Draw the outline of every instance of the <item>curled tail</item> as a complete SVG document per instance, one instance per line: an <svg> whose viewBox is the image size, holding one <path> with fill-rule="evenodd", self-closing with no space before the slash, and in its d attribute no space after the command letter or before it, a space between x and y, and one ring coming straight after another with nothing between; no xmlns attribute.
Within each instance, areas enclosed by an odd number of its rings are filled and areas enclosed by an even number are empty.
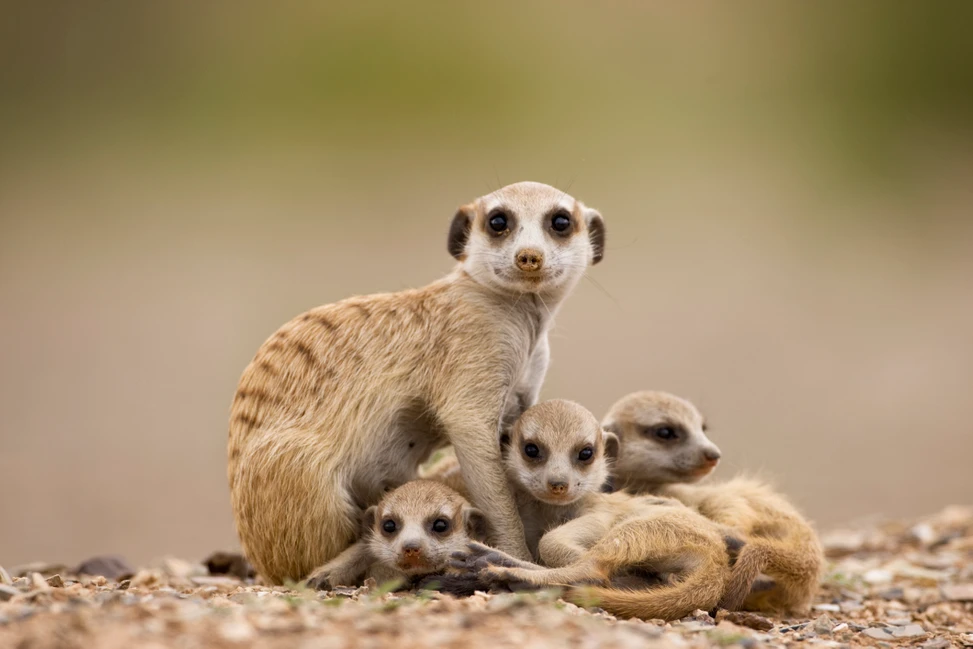
<svg viewBox="0 0 973 649"><path fill-rule="evenodd" d="M749 540L738 554L725 592L720 601L720 606L729 610L738 610L743 607L767 612L800 613L809 607L819 580L822 562L820 546L813 542L801 543L788 543L773 539L754 538ZM774 579L774 587L762 592L753 592L754 583L763 572Z"/></svg>
<svg viewBox="0 0 973 649"><path fill-rule="evenodd" d="M715 608L723 593L726 576L718 565L711 569L700 569L693 572L685 579L672 585L666 585L645 589L623 589L607 587L570 587L564 595L565 599L580 606L597 606L618 617L629 618L676 620L691 614L698 609L710 610Z"/></svg>
<svg viewBox="0 0 973 649"><path fill-rule="evenodd" d="M770 552L766 542L758 539L750 541L739 551L732 569L730 578L719 602L719 607L729 610L738 610L742 607L756 580L763 571L767 565Z"/></svg>

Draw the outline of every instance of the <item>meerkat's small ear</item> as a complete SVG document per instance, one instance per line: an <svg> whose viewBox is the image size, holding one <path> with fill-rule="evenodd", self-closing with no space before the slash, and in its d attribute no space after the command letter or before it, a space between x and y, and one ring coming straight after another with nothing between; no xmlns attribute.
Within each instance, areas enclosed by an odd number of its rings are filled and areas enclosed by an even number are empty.
<svg viewBox="0 0 973 649"><path fill-rule="evenodd" d="M510 437L509 433L502 433L499 440L500 444L501 456L505 460L510 444Z"/></svg>
<svg viewBox="0 0 973 649"><path fill-rule="evenodd" d="M362 532L366 532L374 528L377 515L377 506L371 506L362 513L360 523Z"/></svg>
<svg viewBox="0 0 973 649"><path fill-rule="evenodd" d="M463 512L465 529L470 538L485 543L492 530L489 522L485 515L478 509L471 507L466 507Z"/></svg>
<svg viewBox="0 0 973 649"><path fill-rule="evenodd" d="M605 244L605 227L602 215L595 209L583 206L583 212L593 253L592 264L596 264L603 260Z"/></svg>
<svg viewBox="0 0 973 649"><path fill-rule="evenodd" d="M470 204L460 207L454 216L449 230L447 247L450 254L459 261L463 261L466 256L465 248L468 242L475 214L474 205Z"/></svg>
<svg viewBox="0 0 973 649"><path fill-rule="evenodd" d="M612 459L616 459L618 457L620 446L619 438L615 433L607 430L603 431L605 450L605 456Z"/></svg>

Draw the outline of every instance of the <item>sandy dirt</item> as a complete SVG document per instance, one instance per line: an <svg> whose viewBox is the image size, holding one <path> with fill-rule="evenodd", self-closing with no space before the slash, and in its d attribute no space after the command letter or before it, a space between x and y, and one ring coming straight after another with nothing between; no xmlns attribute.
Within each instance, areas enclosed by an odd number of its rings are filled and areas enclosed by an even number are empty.
<svg viewBox="0 0 973 649"><path fill-rule="evenodd" d="M868 646L918 646L928 649L973 646L973 507L951 507L921 520L882 522L823 533L830 562L810 618L778 619L752 614L717 612L716 620L703 611L677 622L619 620L597 609L586 610L559 600L555 591L527 594L478 594L462 600L436 593L388 593L376 584L328 592L258 585L252 578L213 573L240 568L216 561L203 565L170 558L134 572L122 563L101 566L115 578L81 575L62 566L36 564L0 571L0 646L27 649L53 647L290 647L330 649L396 647L621 647L787 646L801 644L823 647Z"/></svg>

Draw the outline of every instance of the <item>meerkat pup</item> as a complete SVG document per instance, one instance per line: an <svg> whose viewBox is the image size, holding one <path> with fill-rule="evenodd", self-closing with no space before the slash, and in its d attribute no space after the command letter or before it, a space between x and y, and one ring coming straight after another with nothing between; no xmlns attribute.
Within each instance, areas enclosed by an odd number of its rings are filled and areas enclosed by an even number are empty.
<svg viewBox="0 0 973 649"><path fill-rule="evenodd" d="M721 450L706 436L707 426L702 415L691 402L666 392L644 391L627 395L614 404L602 421L602 428L617 435L620 446L624 450L615 463L613 474L613 486L639 493L653 493L664 485L675 483L693 483L710 474L721 459Z"/></svg>
<svg viewBox="0 0 973 649"><path fill-rule="evenodd" d="M465 552L456 552L453 567L476 571L489 583L509 583L536 587L579 584L597 584L585 590L569 589L565 597L579 604L594 601L613 614L630 617L678 619L700 608L713 609L722 595L731 571L728 542L720 527L673 499L600 492L618 443L613 434L603 432L594 415L576 403L556 400L540 403L527 410L515 424L505 450L505 468L523 518L528 541L545 567L515 558L478 543L471 543Z"/></svg>
<svg viewBox="0 0 973 649"><path fill-rule="evenodd" d="M617 484L635 493L652 493L676 498L714 522L734 530L745 542L736 559L732 580L720 605L731 610L742 608L780 614L802 614L807 612L818 584L824 560L822 547L812 527L789 501L765 484L754 479L737 478L721 484L689 485L711 472L720 456L719 451L707 437L704 418L690 402L663 392L639 392L624 397L615 404L603 420L603 426L617 434L620 441L620 458L614 467ZM762 572L774 580L770 587L754 589L754 584Z"/></svg>
<svg viewBox="0 0 973 649"><path fill-rule="evenodd" d="M421 289L353 298L313 309L285 324L263 344L242 374L231 410L228 445L228 473L234 517L244 551L259 573L271 583L301 579L339 554L356 539L359 511L379 502L384 492L416 477L416 468L436 448L452 443L473 504L484 512L495 532L490 541L512 555L529 558L521 521L501 467L499 429L536 401L549 360L548 331L555 313L589 266L602 260L606 228L599 213L553 187L528 181L508 186L459 208L449 229L447 248L460 263L448 276Z"/></svg>
<svg viewBox="0 0 973 649"><path fill-rule="evenodd" d="M406 584L413 583L419 578L447 570L453 553L462 550L473 540L485 541L488 524L482 513L470 505L460 494L441 483L428 480L413 480L391 491L378 504L367 509L362 518L363 537L312 574L307 581L308 586L320 589L331 589L339 585L358 585L367 577L372 577L381 583L396 580Z"/></svg>

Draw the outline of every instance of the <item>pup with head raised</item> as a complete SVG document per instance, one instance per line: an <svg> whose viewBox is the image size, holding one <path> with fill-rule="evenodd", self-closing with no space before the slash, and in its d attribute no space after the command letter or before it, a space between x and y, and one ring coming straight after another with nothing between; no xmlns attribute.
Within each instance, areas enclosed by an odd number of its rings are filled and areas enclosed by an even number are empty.
<svg viewBox="0 0 973 649"><path fill-rule="evenodd" d="M527 410L514 426L505 449L505 465L526 528L528 543L545 567L523 561L478 543L470 543L466 552L456 552L453 566L475 572L487 583L535 587L589 584L588 589L569 589L565 596L578 604L593 601L613 614L631 617L677 619L699 608L710 609L716 606L730 577L731 550L737 542L725 538L721 528L674 499L618 493L600 493L617 447L615 435L602 431L594 416L576 403L558 400L543 402Z"/></svg>
<svg viewBox="0 0 973 649"><path fill-rule="evenodd" d="M609 475L611 461L617 456L618 440L614 434L603 431L596 418L584 407L574 402L563 400L549 400L529 408L517 421L504 443L504 467L523 521L527 543L534 557L542 558L538 546L546 532L575 518L592 508L588 497L598 494Z"/></svg>
<svg viewBox="0 0 973 649"><path fill-rule="evenodd" d="M713 472L721 457L720 449L706 436L707 425L703 416L691 402L669 393L656 391L643 391L627 395L614 404L602 421L602 427L618 436L620 447L625 449L614 465L614 486L640 493L652 493L665 484L696 482Z"/></svg>
<svg viewBox="0 0 973 649"><path fill-rule="evenodd" d="M512 555L529 558L522 525L502 468L499 439L502 428L535 402L549 362L548 332L555 313L589 266L602 258L606 234L599 212L551 186L528 182L510 185L459 208L448 231L447 249L460 262L451 274L421 289L353 298L313 309L289 322L264 343L242 375L231 410L228 449L228 473L234 517L244 551L258 572L271 583L301 579L336 556L356 539L359 511L378 503L384 492L417 477L417 468L435 448L452 443L472 501L491 521L494 531L491 542Z"/></svg>
<svg viewBox="0 0 973 649"><path fill-rule="evenodd" d="M330 589L340 585L351 586L359 584L369 575L380 582L399 581L404 585L428 575L447 571L453 553L464 550L472 540L485 541L489 524L480 511L472 507L460 494L441 483L428 480L416 480L407 483L390 492L375 506L370 507L364 512L362 520L363 537L334 559L314 572L306 582L311 588Z"/></svg>
<svg viewBox="0 0 973 649"><path fill-rule="evenodd" d="M720 457L719 451L706 436L704 418L690 402L663 392L638 392L622 398L610 410L603 423L606 429L614 431L620 439L620 458L615 467L616 484L634 493L663 495L676 498L716 523L730 530L745 542L736 559L732 579L719 605L730 610L741 608L779 614L803 614L808 611L819 581L824 559L820 543L811 525L786 498L758 480L738 477L724 483L692 484L712 471ZM759 581L762 573L773 581Z"/></svg>

